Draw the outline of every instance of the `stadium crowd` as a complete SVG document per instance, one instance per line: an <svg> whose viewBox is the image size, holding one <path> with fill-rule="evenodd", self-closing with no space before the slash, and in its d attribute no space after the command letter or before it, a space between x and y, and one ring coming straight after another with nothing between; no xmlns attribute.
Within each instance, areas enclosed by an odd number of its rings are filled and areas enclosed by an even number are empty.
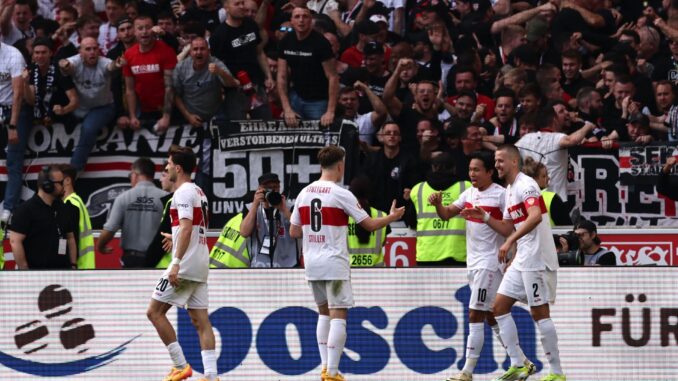
<svg viewBox="0 0 678 381"><path fill-rule="evenodd" d="M480 151L492 152L505 143L515 144L527 161L526 172L544 189L553 224L573 225L567 204L568 147L583 145L606 150L625 143L642 144L678 140L678 100L674 83L678 80L678 1L668 0L291 0L156 0L2 0L0 10L0 118L7 134L8 179L1 218L4 224L19 204L26 139L33 125L82 124L81 132L67 172L83 170L102 127L109 125L122 129L151 129L162 135L171 124L190 124L202 133L201 157L196 183L209 189L209 121L247 119L283 119L291 126L312 118L327 126L347 118L355 124L359 137L361 171L368 184L359 199L364 207L388 212L392 200L408 207L403 221L416 229L418 216L412 190L422 182L438 192L469 180L469 161ZM259 204L270 207L261 188L250 211L256 215ZM248 238L255 229L245 211L246 230ZM284 226L290 210L281 211ZM268 228L257 225L263 237Z"/></svg>

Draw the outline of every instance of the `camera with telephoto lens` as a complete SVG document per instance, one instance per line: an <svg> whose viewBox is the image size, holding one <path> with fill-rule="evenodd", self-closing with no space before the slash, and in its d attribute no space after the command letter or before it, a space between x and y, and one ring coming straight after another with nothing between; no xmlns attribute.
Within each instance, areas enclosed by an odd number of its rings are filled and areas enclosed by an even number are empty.
<svg viewBox="0 0 678 381"><path fill-rule="evenodd" d="M553 235L554 242L556 246L559 264L562 266L579 266L583 264L583 258L579 251L579 238L572 230L562 235ZM568 251L564 251L560 241L560 237L564 238L568 246Z"/></svg>
<svg viewBox="0 0 678 381"><path fill-rule="evenodd" d="M271 189L265 189L264 197L268 202L271 206L276 206L280 205L282 201L282 197L281 194Z"/></svg>

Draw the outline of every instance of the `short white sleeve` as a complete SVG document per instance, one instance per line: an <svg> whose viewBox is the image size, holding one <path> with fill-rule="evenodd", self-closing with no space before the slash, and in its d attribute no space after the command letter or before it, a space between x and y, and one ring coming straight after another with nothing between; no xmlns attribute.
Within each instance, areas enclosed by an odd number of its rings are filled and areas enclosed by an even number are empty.
<svg viewBox="0 0 678 381"><path fill-rule="evenodd" d="M183 192L179 191L174 193L173 197L177 211L179 219L186 219L193 220L193 201L189 192Z"/></svg>

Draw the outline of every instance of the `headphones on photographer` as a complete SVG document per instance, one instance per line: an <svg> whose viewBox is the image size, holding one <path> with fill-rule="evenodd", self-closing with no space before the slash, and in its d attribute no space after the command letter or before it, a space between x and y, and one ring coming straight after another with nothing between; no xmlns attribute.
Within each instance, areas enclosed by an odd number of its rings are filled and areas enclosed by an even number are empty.
<svg viewBox="0 0 678 381"><path fill-rule="evenodd" d="M38 181L38 185L45 193L52 194L55 190L55 186L54 181L50 178L50 174L51 166L43 166L41 172L41 177Z"/></svg>

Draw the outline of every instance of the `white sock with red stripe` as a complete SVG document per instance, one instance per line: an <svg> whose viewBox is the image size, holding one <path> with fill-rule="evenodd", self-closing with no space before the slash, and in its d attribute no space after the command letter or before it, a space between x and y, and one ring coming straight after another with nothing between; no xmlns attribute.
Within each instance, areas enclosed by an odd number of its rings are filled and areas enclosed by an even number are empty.
<svg viewBox="0 0 678 381"><path fill-rule="evenodd" d="M500 334L506 350L511 360L511 366L520 367L524 365L524 355L522 355L522 351L519 346L518 334L516 325L510 313L496 317L500 330Z"/></svg>
<svg viewBox="0 0 678 381"><path fill-rule="evenodd" d="M327 363L328 353L327 344L330 328L330 320L329 316L325 315L319 315L318 318L316 330L317 342L321 359L321 364L322 368L327 368Z"/></svg>
<svg viewBox="0 0 678 381"><path fill-rule="evenodd" d="M550 366L551 373L559 374L563 374L562 368L560 363L557 332L553 321L549 318L538 320L537 325L540 333L540 337L545 354Z"/></svg>
<svg viewBox="0 0 678 381"><path fill-rule="evenodd" d="M330 327L327 344L328 358L328 363L327 367L329 376L335 376L338 372L339 364L346 340L346 320L342 319L332 319L330 323Z"/></svg>
<svg viewBox="0 0 678 381"><path fill-rule="evenodd" d="M481 353L484 342L484 323L469 323L469 334L466 347L466 360L462 372L472 374L474 370Z"/></svg>

